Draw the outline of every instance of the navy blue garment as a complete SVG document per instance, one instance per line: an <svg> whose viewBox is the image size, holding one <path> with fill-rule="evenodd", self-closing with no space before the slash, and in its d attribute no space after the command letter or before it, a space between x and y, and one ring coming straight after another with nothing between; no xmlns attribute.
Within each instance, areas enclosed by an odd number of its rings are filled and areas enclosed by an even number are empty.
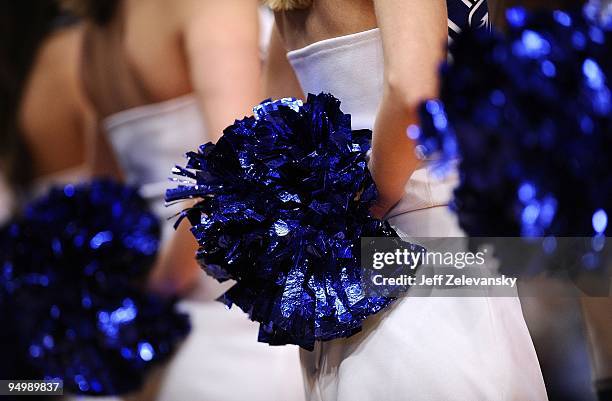
<svg viewBox="0 0 612 401"><path fill-rule="evenodd" d="M489 27L489 17L487 0L447 0L448 16L449 37L453 40L463 31L467 29L480 29Z"/></svg>

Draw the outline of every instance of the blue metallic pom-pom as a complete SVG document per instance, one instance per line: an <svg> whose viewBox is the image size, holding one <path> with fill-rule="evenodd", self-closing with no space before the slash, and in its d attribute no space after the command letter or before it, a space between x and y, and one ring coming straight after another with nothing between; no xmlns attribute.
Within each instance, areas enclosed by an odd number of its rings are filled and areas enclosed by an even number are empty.
<svg viewBox="0 0 612 401"><path fill-rule="evenodd" d="M460 156L460 186L456 189L454 203L463 229L472 236L522 236L531 237L551 235L593 236L608 233L607 219L612 207L612 68L612 26L600 24L604 17L592 11L590 3L583 14L558 11L530 15L521 8L508 10L508 35L482 32L466 32L452 45L453 62L442 69L441 101L426 102L421 111L422 123L419 141L425 153L442 152L442 162Z"/></svg>
<svg viewBox="0 0 612 401"><path fill-rule="evenodd" d="M0 231L0 306L2 330L2 372L8 378L63 379L65 392L98 395L122 394L138 390L151 367L167 358L190 330L187 316L174 312L175 302L147 294L143 286L158 249L159 225L155 217L147 211L146 204L134 189L108 181L95 181L89 184L71 185L51 189L48 194L27 206L23 215Z"/></svg>
<svg viewBox="0 0 612 401"><path fill-rule="evenodd" d="M442 68L441 101L430 100L421 107L421 126L418 134L421 150L426 154L439 153L441 164L460 157L460 184L455 191L453 207L465 232L474 237L545 237L552 236L595 237L578 251L585 257L570 268L540 264L540 268L562 273L573 273L604 268L588 261L597 259L608 232L608 215L612 209L612 60L612 28L608 14L592 0L580 14L558 11L530 14L520 7L507 11L509 33L464 32L451 47L453 62ZM555 253L554 249L544 246L545 253Z"/></svg>
<svg viewBox="0 0 612 401"><path fill-rule="evenodd" d="M193 225L192 230L199 243L198 258L205 271L221 282L231 279L237 282L222 298L229 305L236 304L254 320L261 323L259 340L272 344L296 344L312 350L315 341L349 336L359 331L365 318L378 312L392 301L387 298L366 296L361 283L360 238L397 236L389 224L371 217L368 210L378 195L367 167L366 153L370 147L371 131L351 131L350 116L341 112L339 101L329 94L309 95L306 103L292 99L265 102L255 108L255 117L246 118L227 128L218 143L202 145L197 153L189 153L187 168L176 167L175 173L188 178L178 188L169 190L166 197L169 202L191 198L200 198L199 204L184 213Z"/></svg>

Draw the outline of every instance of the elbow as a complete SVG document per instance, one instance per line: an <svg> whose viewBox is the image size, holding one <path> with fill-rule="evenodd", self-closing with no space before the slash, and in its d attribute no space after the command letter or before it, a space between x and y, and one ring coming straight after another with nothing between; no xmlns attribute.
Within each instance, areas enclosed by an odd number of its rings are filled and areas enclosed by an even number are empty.
<svg viewBox="0 0 612 401"><path fill-rule="evenodd" d="M195 276L188 277L182 277L169 279L164 282L162 288L162 292L168 296L177 296L181 297L185 296L191 292L195 288L197 281Z"/></svg>
<svg viewBox="0 0 612 401"><path fill-rule="evenodd" d="M415 117L418 109L423 102L430 99L438 97L438 84L437 79L433 73L431 77L424 77L417 79L408 72L398 73L391 72L385 75L383 94L384 100L387 104L393 104L402 113L411 118Z"/></svg>
<svg viewBox="0 0 612 401"><path fill-rule="evenodd" d="M197 286L199 275L199 268L192 268L182 271L177 271L165 269L160 269L158 265L151 273L147 285L149 290L163 297L181 297L186 295Z"/></svg>

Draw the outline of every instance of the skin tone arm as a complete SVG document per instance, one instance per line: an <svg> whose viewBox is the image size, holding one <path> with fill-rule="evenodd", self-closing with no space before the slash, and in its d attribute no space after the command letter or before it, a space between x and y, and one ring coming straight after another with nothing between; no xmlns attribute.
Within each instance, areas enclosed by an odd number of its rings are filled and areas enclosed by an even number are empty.
<svg viewBox="0 0 612 401"><path fill-rule="evenodd" d="M275 23L272 33L268 50L269 54L264 67L264 86L265 98L277 99L286 97L303 98L303 91L295 74L286 56L286 50L276 24Z"/></svg>
<svg viewBox="0 0 612 401"><path fill-rule="evenodd" d="M210 140L215 141L222 135L222 131L235 120L252 114L252 107L261 100L261 63L259 57L258 1L254 0L193 0L192 15L188 20L184 33L184 44L187 54L194 90L200 101L201 108Z"/></svg>
<svg viewBox="0 0 612 401"><path fill-rule="evenodd" d="M372 211L376 217L382 218L403 196L405 184L420 163L414 153L415 144L406 135L407 127L418 122L417 109L420 103L426 99L436 97L438 92L438 68L445 56L445 45L447 38L447 12L445 0L374 0L375 8L383 43L385 70L383 96L374 126L372 157L370 161L370 167L379 191L379 198Z"/></svg>
<svg viewBox="0 0 612 401"><path fill-rule="evenodd" d="M261 100L261 63L259 59L257 0L195 0L191 8L191 15L183 33L185 50L187 54L194 90L199 99L208 135L203 141L217 141L223 130L235 120L252 114L252 107ZM187 292L196 283L201 272L195 258L197 244L190 231L188 225L184 223L176 231L159 257L150 280L150 288L158 293L170 295Z"/></svg>
<svg viewBox="0 0 612 401"><path fill-rule="evenodd" d="M87 142L86 146L87 150L87 158L89 161L89 172L92 177L110 177L119 181L123 181L123 175L109 143L104 133L100 132L100 128L96 122L96 118L92 117L86 129L87 135Z"/></svg>

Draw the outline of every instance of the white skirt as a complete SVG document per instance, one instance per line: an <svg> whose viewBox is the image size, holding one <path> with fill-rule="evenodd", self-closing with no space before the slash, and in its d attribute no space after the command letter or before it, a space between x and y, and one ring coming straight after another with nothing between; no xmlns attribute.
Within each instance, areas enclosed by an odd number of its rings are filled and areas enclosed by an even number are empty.
<svg viewBox="0 0 612 401"><path fill-rule="evenodd" d="M192 331L170 360L150 376L141 392L122 397L65 396L72 401L304 401L304 394L297 346L282 346L274 347L257 342L258 324L249 320L246 314L236 308L229 310L221 303L213 301L183 300L178 307L190 315L192 327Z"/></svg>
<svg viewBox="0 0 612 401"><path fill-rule="evenodd" d="M523 317L519 299L515 297L498 298L480 297L416 297L409 294L399 300L386 311L367 320L362 332L350 338L317 343L313 352L301 351L301 361L308 401L466 401L538 401L548 399L536 354ZM402 214L391 218L390 222L403 233L415 237L452 237L463 236L454 216L444 207L434 207Z"/></svg>
<svg viewBox="0 0 612 401"><path fill-rule="evenodd" d="M304 397L299 361L299 354L296 346L274 347L257 342L258 324L249 320L246 314L235 307L230 310L219 302L183 301L180 306L190 314L193 328L191 334L163 370L157 394L154 399L158 401L174 401L178 400L205 401L302 401Z"/></svg>

